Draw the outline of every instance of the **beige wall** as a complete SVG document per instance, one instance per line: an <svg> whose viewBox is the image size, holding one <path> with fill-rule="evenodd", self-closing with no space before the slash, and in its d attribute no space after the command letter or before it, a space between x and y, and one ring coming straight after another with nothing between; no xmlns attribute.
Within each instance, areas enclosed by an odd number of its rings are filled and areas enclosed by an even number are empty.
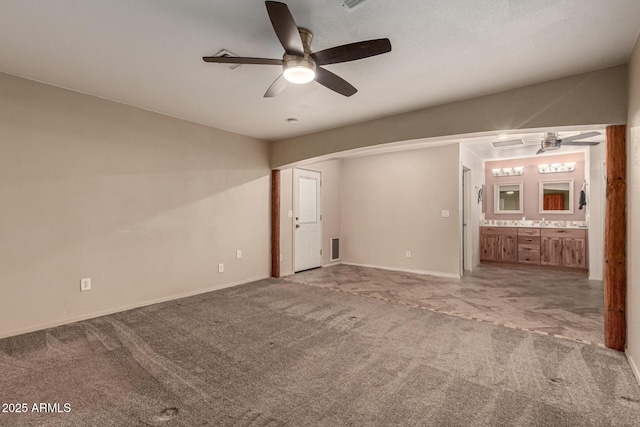
<svg viewBox="0 0 640 427"><path fill-rule="evenodd" d="M589 275L589 280L598 280L602 281L604 277L604 232L605 210L606 196L605 198L606 186L605 178L606 142L601 144L591 147L588 153L588 173L590 177L589 181L588 190L587 218L589 226L588 231Z"/></svg>
<svg viewBox="0 0 640 427"><path fill-rule="evenodd" d="M627 66L623 65L475 98L433 107L280 141L272 143L271 165L275 168L324 155L373 145L427 138L491 131L585 125L621 124L627 121L627 89L628 73Z"/></svg>
<svg viewBox="0 0 640 427"><path fill-rule="evenodd" d="M270 272L269 225L269 179L268 146L265 142L0 73L0 337L153 302L266 277ZM93 290L80 293L79 280L91 276ZM217 263L225 263L225 273L217 273ZM236 249L242 249L242 259L236 259Z"/></svg>
<svg viewBox="0 0 640 427"><path fill-rule="evenodd" d="M330 160L303 166L305 168L322 172L322 235L323 265L331 264L330 239L334 237L341 237L342 232L341 227L341 160Z"/></svg>
<svg viewBox="0 0 640 427"><path fill-rule="evenodd" d="M340 204L341 180L341 160L330 160L305 165L300 168L322 172L321 206L322 212L322 248L323 252L322 265L332 264L330 257L330 239L334 237L341 237L341 208ZM280 262L281 276L293 274L294 270L294 249L293 218L288 217L289 211L293 211L294 198L293 193L293 169L289 168L281 170L281 229L280 242L282 258Z"/></svg>
<svg viewBox="0 0 640 427"><path fill-rule="evenodd" d="M482 213L482 202L478 203L478 191L485 182L484 161L473 152L464 146L459 144L460 150L460 157L461 167L469 169L471 183L470 187L468 204L469 210L467 214L467 233L470 237L466 256L471 262L465 265L465 270L471 270L480 264L479 255L479 223Z"/></svg>
<svg viewBox="0 0 640 427"><path fill-rule="evenodd" d="M636 41L630 62L629 109L627 125L627 212L627 268L628 272L627 289L627 353L634 367L637 378L640 382L640 336L640 264L637 260L640 260L640 41Z"/></svg>
<svg viewBox="0 0 640 427"><path fill-rule="evenodd" d="M449 276L458 276L460 272L459 160L459 149L457 144L439 147L368 156L343 160L341 204L342 210L343 262L404 270L427 272ZM449 209L450 217L444 219L440 214L443 209ZM407 250L411 251L411 258L404 257Z"/></svg>

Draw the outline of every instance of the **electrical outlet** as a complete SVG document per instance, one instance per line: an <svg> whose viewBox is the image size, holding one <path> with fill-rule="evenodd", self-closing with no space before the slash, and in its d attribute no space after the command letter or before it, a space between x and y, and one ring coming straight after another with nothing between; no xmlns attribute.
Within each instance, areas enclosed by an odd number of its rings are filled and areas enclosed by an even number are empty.
<svg viewBox="0 0 640 427"><path fill-rule="evenodd" d="M89 278L84 278L80 280L80 290L83 291L87 291L91 290L91 279Z"/></svg>
<svg viewBox="0 0 640 427"><path fill-rule="evenodd" d="M406 257L409 258L411 257L411 251L408 251L407 249L406 253Z"/></svg>
<svg viewBox="0 0 640 427"><path fill-rule="evenodd" d="M242 252L239 248L236 253L236 258L238 259L242 258Z"/></svg>
<svg viewBox="0 0 640 427"><path fill-rule="evenodd" d="M221 262L218 266L218 271L219 273L223 273L224 271L224 264L222 263Z"/></svg>

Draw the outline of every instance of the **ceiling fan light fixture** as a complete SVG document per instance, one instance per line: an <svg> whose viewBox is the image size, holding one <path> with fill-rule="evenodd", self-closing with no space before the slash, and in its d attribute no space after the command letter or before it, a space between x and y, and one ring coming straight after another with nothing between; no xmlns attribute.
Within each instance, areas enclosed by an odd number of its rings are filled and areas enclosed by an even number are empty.
<svg viewBox="0 0 640 427"><path fill-rule="evenodd" d="M290 82L296 84L305 84L314 80L316 75L315 71L316 67L315 63L306 57L286 57L289 55L285 55L283 74L285 79Z"/></svg>
<svg viewBox="0 0 640 427"><path fill-rule="evenodd" d="M298 84L305 84L310 82L315 79L315 70L302 66L296 66L294 67L286 68L284 71L284 75L285 79L291 83Z"/></svg>

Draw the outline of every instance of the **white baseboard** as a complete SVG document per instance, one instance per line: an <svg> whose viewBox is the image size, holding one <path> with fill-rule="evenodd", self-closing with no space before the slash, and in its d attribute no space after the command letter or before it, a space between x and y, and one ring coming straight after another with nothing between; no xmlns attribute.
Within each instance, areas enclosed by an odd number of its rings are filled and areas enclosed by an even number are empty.
<svg viewBox="0 0 640 427"><path fill-rule="evenodd" d="M342 262L342 264L349 265L364 267L375 268L393 271L397 271L411 273L440 277L447 278L455 279L459 279L462 277L458 274L440 272L423 270L405 269L393 267L386 266L372 265L356 263L346 262Z"/></svg>
<svg viewBox="0 0 640 427"><path fill-rule="evenodd" d="M628 351L628 349L625 349L625 354L630 365L633 373L639 385L640 385L640 371Z"/></svg>
<svg viewBox="0 0 640 427"><path fill-rule="evenodd" d="M341 264L341 262L340 261L337 261L322 265L319 267L321 268L329 267ZM289 276L294 275L297 273L294 271L288 271L286 272L281 272L280 278Z"/></svg>
<svg viewBox="0 0 640 427"><path fill-rule="evenodd" d="M342 262L340 261L334 261L327 264L325 264L321 267L325 268L323 267L329 267L342 264Z"/></svg>
<svg viewBox="0 0 640 427"><path fill-rule="evenodd" d="M41 323L7 331L0 331L0 339L23 334L59 326L80 321L86 320L116 313L142 307L169 301L197 295L252 282L268 278L271 276L264 276L228 283L215 285L210 287L173 295L114 308L86 314L78 315Z"/></svg>

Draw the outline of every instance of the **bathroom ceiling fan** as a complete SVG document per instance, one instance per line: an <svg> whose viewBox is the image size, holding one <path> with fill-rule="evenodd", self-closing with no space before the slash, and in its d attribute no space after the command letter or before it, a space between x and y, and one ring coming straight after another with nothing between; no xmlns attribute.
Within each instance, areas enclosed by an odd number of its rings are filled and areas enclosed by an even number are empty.
<svg viewBox="0 0 640 427"><path fill-rule="evenodd" d="M288 83L304 84L314 80L326 87L342 95L349 97L356 93L357 89L346 81L335 74L321 67L325 65L352 61L382 54L392 51L389 39L385 38L358 42L335 47L312 53L310 47L313 35L309 30L297 26L286 3L271 1L265 1L266 7L273 28L285 52L282 59L278 59L217 56L202 57L205 62L240 64L280 65L284 71L265 92L264 97L274 97L287 87Z"/></svg>
<svg viewBox="0 0 640 427"><path fill-rule="evenodd" d="M589 146L598 145L600 142L590 141L580 141L583 139L600 135L600 132L594 131L562 138L558 138L557 132L546 132L541 142L541 148L535 154L540 154L546 151L559 149L562 145Z"/></svg>

